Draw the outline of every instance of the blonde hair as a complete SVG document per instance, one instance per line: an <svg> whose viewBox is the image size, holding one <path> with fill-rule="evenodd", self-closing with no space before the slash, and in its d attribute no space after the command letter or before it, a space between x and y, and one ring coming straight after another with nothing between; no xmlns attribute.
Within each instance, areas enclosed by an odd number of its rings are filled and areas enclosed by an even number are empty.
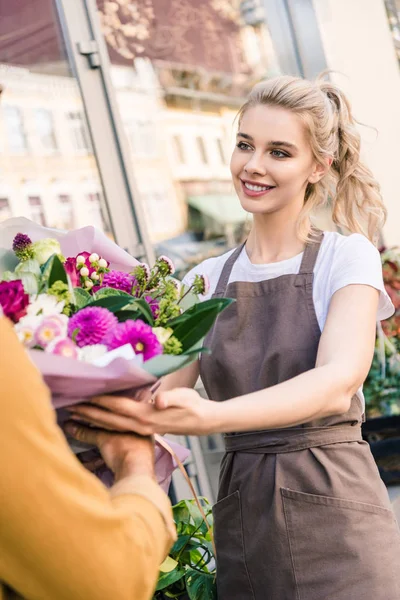
<svg viewBox="0 0 400 600"><path fill-rule="evenodd" d="M343 92L331 82L318 79L314 82L290 76L282 76L259 83L254 87L247 101L239 111L239 124L245 112L250 108L259 104L277 106L287 109L300 116L307 128L312 151L316 161L326 166L326 158L332 158L332 165L319 182L307 186L304 204L297 223L299 237L305 241L312 239L311 215L317 208L330 203L334 223L352 233L361 233L377 244L379 234L386 218L386 212L380 192L379 185L368 168L360 159L360 137L349 101Z"/></svg>

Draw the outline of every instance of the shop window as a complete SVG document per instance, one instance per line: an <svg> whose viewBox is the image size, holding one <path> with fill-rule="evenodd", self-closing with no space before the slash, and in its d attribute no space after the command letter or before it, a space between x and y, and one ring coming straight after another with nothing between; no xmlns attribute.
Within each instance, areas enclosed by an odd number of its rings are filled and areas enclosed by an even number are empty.
<svg viewBox="0 0 400 600"><path fill-rule="evenodd" d="M54 126L53 119L51 111L44 109L37 109L35 112L36 126L38 134L40 138L42 147L46 150L51 151L57 150L57 143L54 130Z"/></svg>
<svg viewBox="0 0 400 600"><path fill-rule="evenodd" d="M174 135L172 139L173 141L173 146L175 154L177 161L181 164L185 164L186 162L184 150L182 142L181 137L177 135Z"/></svg>
<svg viewBox="0 0 400 600"><path fill-rule="evenodd" d="M30 211L31 219L40 225L47 226L46 218L44 213L42 201L40 196L28 196L28 202L30 207Z"/></svg>
<svg viewBox="0 0 400 600"><path fill-rule="evenodd" d="M0 222L8 219L12 217L12 213L10 207L9 199L8 198L0 197Z"/></svg>
<svg viewBox="0 0 400 600"><path fill-rule="evenodd" d="M73 210L72 201L70 196L66 194L60 194L58 197L59 202L60 222L60 227L67 230L74 229L75 224L74 223L74 215Z"/></svg>
<svg viewBox="0 0 400 600"><path fill-rule="evenodd" d="M142 121L138 120L127 122L126 126L130 145L133 154L137 156L147 156L147 157L156 155L157 151L156 138L156 133L153 121L146 120Z"/></svg>
<svg viewBox="0 0 400 600"><path fill-rule="evenodd" d="M8 140L10 150L17 153L26 151L28 147L27 144L27 140L25 132L22 112L18 107L12 106L5 106L3 109Z"/></svg>
<svg viewBox="0 0 400 600"><path fill-rule="evenodd" d="M89 152L91 148L91 145L89 140L89 136L85 126L84 117L83 113L79 111L75 111L73 112L68 112L67 115L68 120L73 144L75 150L82 152L82 151Z"/></svg>
<svg viewBox="0 0 400 600"><path fill-rule="evenodd" d="M204 164L208 164L208 159L204 140L202 137L198 136L196 139L197 146L198 148L199 154L203 163Z"/></svg>
<svg viewBox="0 0 400 600"><path fill-rule="evenodd" d="M227 164L227 160L224 146L223 142L221 138L217 138L216 141L221 162L224 164Z"/></svg>

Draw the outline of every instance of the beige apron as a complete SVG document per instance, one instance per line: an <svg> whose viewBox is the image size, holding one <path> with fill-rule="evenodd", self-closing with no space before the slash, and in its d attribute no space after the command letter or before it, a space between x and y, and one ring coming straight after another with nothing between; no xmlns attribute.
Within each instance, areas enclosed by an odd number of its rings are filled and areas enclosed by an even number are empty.
<svg viewBox="0 0 400 600"><path fill-rule="evenodd" d="M362 406L355 395L348 413L286 429L225 435L226 452L222 461L218 502L214 507L218 595L220 600L400 600L400 535L387 495L368 445L361 438ZM313 303L313 272L323 236L320 232L317 241L306 246L299 275L286 275L256 283L240 282L228 283L233 266L243 248L239 248L227 259L213 297L234 297L237 301L220 315L205 341L212 354L201 358L201 376L210 399L220 401L273 386L315 367L320 331Z"/></svg>

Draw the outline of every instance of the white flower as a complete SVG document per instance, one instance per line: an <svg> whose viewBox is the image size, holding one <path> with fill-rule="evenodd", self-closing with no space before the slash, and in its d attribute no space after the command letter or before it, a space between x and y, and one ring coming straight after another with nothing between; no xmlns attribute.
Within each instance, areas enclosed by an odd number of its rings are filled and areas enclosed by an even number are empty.
<svg viewBox="0 0 400 600"><path fill-rule="evenodd" d="M27 306L27 314L30 316L34 316L38 315L49 316L59 314L63 311L65 303L64 301L58 301L56 297L51 295L45 294L40 294Z"/></svg>
<svg viewBox="0 0 400 600"><path fill-rule="evenodd" d="M61 255L61 248L59 243L57 240L50 238L46 238L33 243L32 247L34 255L34 258L38 261L40 265L44 264L53 254Z"/></svg>
<svg viewBox="0 0 400 600"><path fill-rule="evenodd" d="M76 259L76 262L77 266L81 264L84 264L85 262L85 257L81 256L83 255L78 255Z"/></svg>
<svg viewBox="0 0 400 600"><path fill-rule="evenodd" d="M27 315L22 317L17 324L15 324L14 328L20 341L24 344L23 345L29 348L35 346L35 331L42 321L44 317L38 316L31 316Z"/></svg>
<svg viewBox="0 0 400 600"><path fill-rule="evenodd" d="M93 286L94 285L92 281L91 280L87 280L86 282L85 280L85 287L89 289L91 289Z"/></svg>
<svg viewBox="0 0 400 600"><path fill-rule="evenodd" d="M160 344L164 345L166 342L171 336L173 332L174 331L170 328L158 327L154 328L151 329L153 333L157 338Z"/></svg>
<svg viewBox="0 0 400 600"><path fill-rule="evenodd" d="M80 269L80 275L83 277L87 277L89 274L89 269L85 266Z"/></svg>
<svg viewBox="0 0 400 600"><path fill-rule="evenodd" d="M93 263L98 261L100 257L99 256L97 253L92 253L89 257L89 262Z"/></svg>
<svg viewBox="0 0 400 600"><path fill-rule="evenodd" d="M108 265L107 261L103 258L101 258L98 262L99 267L104 268L106 268Z"/></svg>
<svg viewBox="0 0 400 600"><path fill-rule="evenodd" d="M107 351L107 347L102 344L96 344L91 346L86 346L79 349L79 359L86 362L91 363L98 358L104 355Z"/></svg>
<svg viewBox="0 0 400 600"><path fill-rule="evenodd" d="M91 275L91 279L96 281L99 280L99 276L97 272L96 274L95 270Z"/></svg>

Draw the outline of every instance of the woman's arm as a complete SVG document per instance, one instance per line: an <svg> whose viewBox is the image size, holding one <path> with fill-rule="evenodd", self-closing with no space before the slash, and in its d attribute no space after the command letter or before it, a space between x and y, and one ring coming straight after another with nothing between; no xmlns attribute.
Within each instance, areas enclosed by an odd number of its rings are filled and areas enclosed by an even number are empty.
<svg viewBox="0 0 400 600"><path fill-rule="evenodd" d="M195 385L199 376L199 359L190 365L180 370L170 374L166 376L162 379L160 387L158 389L158 393L171 390L178 387L193 388Z"/></svg>
<svg viewBox="0 0 400 600"><path fill-rule="evenodd" d="M371 287L360 285L350 285L336 292L332 298L327 319L319 345L316 367L294 378L270 388L233 399L227 403L214 425L220 431L248 430L255 427L268 429L290 427L316 419L347 412L350 407L351 398L363 383L368 373L373 356L376 328L375 318L379 299L379 292Z"/></svg>
<svg viewBox="0 0 400 600"><path fill-rule="evenodd" d="M98 425L136 431L143 434L164 431L176 434L196 434L201 435L210 433L291 427L315 419L344 413L349 409L351 398L366 378L373 355L379 291L369 286L363 285L349 285L337 291L332 298L328 316L320 342L315 368L287 381L266 389L219 403L203 399L193 390L182 388L159 392L155 405L133 403L127 399L103 397L94 400L94 405L83 405L76 408L76 417L87 419ZM244 350L242 368L246 369L246 358ZM103 408L110 410L115 414L106 413Z"/></svg>

